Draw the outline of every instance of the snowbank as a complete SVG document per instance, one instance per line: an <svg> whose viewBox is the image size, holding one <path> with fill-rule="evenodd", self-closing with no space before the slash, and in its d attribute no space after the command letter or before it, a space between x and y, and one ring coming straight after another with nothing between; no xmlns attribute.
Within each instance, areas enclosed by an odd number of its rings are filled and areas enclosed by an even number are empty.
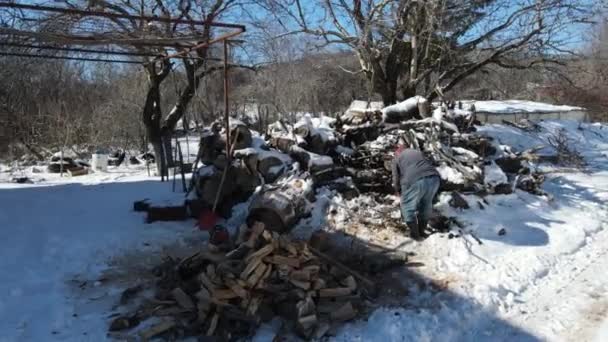
<svg viewBox="0 0 608 342"><path fill-rule="evenodd" d="M580 111L586 110L584 108L564 105L555 105L546 103L520 100L492 100L490 101L461 101L466 108L473 104L475 107L476 112L503 113L520 113L524 112L531 113L553 113L557 112Z"/></svg>

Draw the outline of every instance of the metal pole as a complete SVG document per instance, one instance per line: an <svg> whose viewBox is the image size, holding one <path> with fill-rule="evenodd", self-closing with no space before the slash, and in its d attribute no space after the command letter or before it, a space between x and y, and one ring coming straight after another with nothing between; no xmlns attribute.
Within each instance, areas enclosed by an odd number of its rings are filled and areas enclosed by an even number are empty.
<svg viewBox="0 0 608 342"><path fill-rule="evenodd" d="M230 125L229 112L229 103L228 94L229 90L228 79L228 42L224 40L223 42L224 66L224 114L226 134L226 152L228 163L232 162L231 161L230 150L230 128L229 123Z"/></svg>
<svg viewBox="0 0 608 342"><path fill-rule="evenodd" d="M0 8L11 8L36 11L42 11L69 14L85 16L92 16L123 19L136 20L142 20L154 22L158 22L191 25L208 25L218 27L232 28L245 30L245 26L236 24L219 22L194 20L175 18L152 16L134 15L101 11L86 10L64 7L55 7L39 5L25 4L20 4L9 2L0 2Z"/></svg>

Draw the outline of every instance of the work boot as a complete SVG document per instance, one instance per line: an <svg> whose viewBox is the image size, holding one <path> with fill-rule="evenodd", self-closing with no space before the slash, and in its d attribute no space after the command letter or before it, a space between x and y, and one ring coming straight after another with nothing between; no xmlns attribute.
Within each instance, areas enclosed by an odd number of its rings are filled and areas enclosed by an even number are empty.
<svg viewBox="0 0 608 342"><path fill-rule="evenodd" d="M420 232L418 223L414 221L410 222L407 222L406 225L408 226L410 233L410 237L415 240L419 241L422 238Z"/></svg>
<svg viewBox="0 0 608 342"><path fill-rule="evenodd" d="M428 226L428 221L422 220L420 220L418 226L419 232L421 237L424 238L428 237L429 236L426 232L426 230Z"/></svg>

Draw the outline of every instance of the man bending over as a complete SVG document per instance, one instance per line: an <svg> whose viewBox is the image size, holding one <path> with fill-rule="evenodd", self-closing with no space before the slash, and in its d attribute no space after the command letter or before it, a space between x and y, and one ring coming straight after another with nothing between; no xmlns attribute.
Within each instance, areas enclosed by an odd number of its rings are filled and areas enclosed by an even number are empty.
<svg viewBox="0 0 608 342"><path fill-rule="evenodd" d="M433 165L424 156L420 151L406 147L402 142L400 142L392 164L392 181L394 189L400 194L402 216L406 223L410 231L410 236L416 240L420 240L426 236L424 232L432 212L432 201L439 188L440 182L439 174Z"/></svg>

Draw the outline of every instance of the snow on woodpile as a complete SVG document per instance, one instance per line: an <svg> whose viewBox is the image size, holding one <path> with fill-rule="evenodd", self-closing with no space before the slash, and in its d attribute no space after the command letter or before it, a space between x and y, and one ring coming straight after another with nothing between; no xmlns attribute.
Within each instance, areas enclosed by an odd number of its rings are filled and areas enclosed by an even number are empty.
<svg viewBox="0 0 608 342"><path fill-rule="evenodd" d="M430 105L427 99L421 96L414 96L402 102L382 108L383 120L386 122L393 123L413 118L419 115L425 117L430 114Z"/></svg>

